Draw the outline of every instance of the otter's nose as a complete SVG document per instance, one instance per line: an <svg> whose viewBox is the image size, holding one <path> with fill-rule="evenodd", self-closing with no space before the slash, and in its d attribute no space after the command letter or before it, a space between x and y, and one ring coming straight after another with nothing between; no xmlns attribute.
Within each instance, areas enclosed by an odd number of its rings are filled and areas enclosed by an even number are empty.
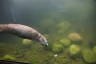
<svg viewBox="0 0 96 64"><path fill-rule="evenodd" d="M44 45L47 47L48 45L49 44Z"/></svg>
<svg viewBox="0 0 96 64"><path fill-rule="evenodd" d="M47 47L48 47L48 43L46 44L42 44L42 46Z"/></svg>

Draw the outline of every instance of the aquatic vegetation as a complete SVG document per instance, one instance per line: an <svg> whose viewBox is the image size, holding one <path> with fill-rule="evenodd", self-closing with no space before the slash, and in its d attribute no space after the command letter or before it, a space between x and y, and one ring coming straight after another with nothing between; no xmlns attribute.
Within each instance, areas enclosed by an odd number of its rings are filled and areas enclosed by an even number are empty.
<svg viewBox="0 0 96 64"><path fill-rule="evenodd" d="M15 61L17 59L11 55L7 55L9 54L6 55L2 58L5 60L11 60Z"/></svg>
<svg viewBox="0 0 96 64"><path fill-rule="evenodd" d="M84 60L89 63L93 63L96 62L96 59L94 54L92 50L88 48L89 49L83 49L82 51L82 55Z"/></svg>
<svg viewBox="0 0 96 64"><path fill-rule="evenodd" d="M70 25L71 24L67 21L63 20L62 19L58 25L57 24L58 28L64 29L67 29Z"/></svg>
<svg viewBox="0 0 96 64"><path fill-rule="evenodd" d="M48 19L44 19L40 21L40 25L43 25L39 27L41 28L40 29L44 30L45 31L47 32L45 33L50 33L53 23L54 25L54 20L50 19L46 18Z"/></svg>
<svg viewBox="0 0 96 64"><path fill-rule="evenodd" d="M31 61L32 59L32 63L36 64L34 63L38 62L37 58L34 56L32 56Z"/></svg>
<svg viewBox="0 0 96 64"><path fill-rule="evenodd" d="M96 46L94 46L92 50L93 50L93 51L96 56Z"/></svg>
<svg viewBox="0 0 96 64"><path fill-rule="evenodd" d="M70 40L66 38L63 39L62 40L61 38L60 43L65 46L69 46L71 44L71 40Z"/></svg>
<svg viewBox="0 0 96 64"><path fill-rule="evenodd" d="M82 40L82 37L77 33L73 32L69 34L68 37L70 40L74 41L78 41Z"/></svg>
<svg viewBox="0 0 96 64"><path fill-rule="evenodd" d="M69 52L71 55L75 55L79 53L80 51L80 46L78 45L72 44L69 48Z"/></svg>
<svg viewBox="0 0 96 64"><path fill-rule="evenodd" d="M70 23L68 21L62 20L61 19L60 23L57 24L58 32L58 34L64 34L65 31L70 27Z"/></svg>
<svg viewBox="0 0 96 64"><path fill-rule="evenodd" d="M44 34L44 35L47 39L49 36L48 34Z"/></svg>
<svg viewBox="0 0 96 64"><path fill-rule="evenodd" d="M28 45L32 44L32 40L27 39L23 39L22 42L22 44L27 45Z"/></svg>
<svg viewBox="0 0 96 64"><path fill-rule="evenodd" d="M60 44L55 43L54 45L53 43L52 51L57 53L62 51L63 50L63 46Z"/></svg>
<svg viewBox="0 0 96 64"><path fill-rule="evenodd" d="M61 54L53 54L52 56L48 57L47 58L47 62L46 60L47 63L45 64L70 64L71 59L64 53L59 53Z"/></svg>

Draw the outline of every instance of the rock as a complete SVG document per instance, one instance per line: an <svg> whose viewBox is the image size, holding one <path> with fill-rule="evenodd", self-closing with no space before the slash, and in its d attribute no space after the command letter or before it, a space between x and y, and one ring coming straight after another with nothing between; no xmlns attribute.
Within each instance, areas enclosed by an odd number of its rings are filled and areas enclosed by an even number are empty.
<svg viewBox="0 0 96 64"><path fill-rule="evenodd" d="M96 46L94 46L93 49L92 49L96 57Z"/></svg>
<svg viewBox="0 0 96 64"><path fill-rule="evenodd" d="M69 48L69 52L71 55L75 55L79 53L80 52L80 48L79 45L72 44Z"/></svg>
<svg viewBox="0 0 96 64"><path fill-rule="evenodd" d="M59 44L55 44L57 43L53 44L52 51L57 53L63 50L63 45Z"/></svg>
<svg viewBox="0 0 96 64"><path fill-rule="evenodd" d="M89 63L93 63L96 62L96 59L94 54L92 50L88 48L89 49L83 49L82 51L82 55L84 60Z"/></svg>
<svg viewBox="0 0 96 64"><path fill-rule="evenodd" d="M72 32L74 33L70 33L68 36L69 39L73 41L78 41L82 40L82 38L78 33Z"/></svg>
<svg viewBox="0 0 96 64"><path fill-rule="evenodd" d="M23 39L22 42L22 44L27 45L28 45L32 44L32 40L27 39Z"/></svg>
<svg viewBox="0 0 96 64"><path fill-rule="evenodd" d="M5 60L11 60L15 61L16 59L16 58L10 55L6 55L2 58Z"/></svg>
<svg viewBox="0 0 96 64"><path fill-rule="evenodd" d="M71 44L71 40L70 40L66 38L63 39L62 40L61 38L60 43L65 46L69 46Z"/></svg>

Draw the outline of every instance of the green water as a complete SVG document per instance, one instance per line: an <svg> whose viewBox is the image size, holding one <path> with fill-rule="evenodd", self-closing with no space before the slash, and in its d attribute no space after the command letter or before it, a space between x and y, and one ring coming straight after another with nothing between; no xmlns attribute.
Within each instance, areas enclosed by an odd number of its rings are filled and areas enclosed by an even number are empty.
<svg viewBox="0 0 96 64"><path fill-rule="evenodd" d="M95 21L96 19L94 17L95 11L94 13L95 6L94 6L96 3L90 0L83 0L85 1L77 0L70 0L66 1L60 0L60 2L56 0L57 1L49 6L48 2L51 0L48 1L41 0L39 3L38 0L35 1L33 0L34 1L29 3L35 3L32 9L34 10L30 10L31 7L29 7L28 11L23 10L26 12L25 14L18 17L17 15L17 23L19 23L27 25L35 28L47 38L49 45L46 49L46 47L44 47L37 42L32 41L30 45L30 43L28 44L24 44L24 39L17 37L13 35L5 35L4 34L3 39L1 39L2 42L0 42L0 59L6 59L18 61L23 62L31 62L34 64L89 64L96 63L96 61L94 57L96 57L96 36L95 31L96 33L94 26L95 28ZM20 8L18 7L20 3L17 6L16 4L17 2L14 3L18 10ZM70 34L73 34L73 36L70 36ZM40 2L42 5L39 6ZM6 40L3 42L2 40ZM21 21L22 19L22 22L18 22ZM42 3L43 1L43 5ZM45 2L46 4L44 4ZM45 5L45 7L43 6ZM27 41L25 42L27 43ZM55 0L52 0L53 1ZM54 7L51 7L52 6ZM34 8L35 7L37 8ZM6 57L7 55L7 58Z"/></svg>

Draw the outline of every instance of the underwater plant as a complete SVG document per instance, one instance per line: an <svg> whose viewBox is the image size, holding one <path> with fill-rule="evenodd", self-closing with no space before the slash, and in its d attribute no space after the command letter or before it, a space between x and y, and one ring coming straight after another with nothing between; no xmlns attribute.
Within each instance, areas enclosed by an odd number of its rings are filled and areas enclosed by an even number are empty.
<svg viewBox="0 0 96 64"><path fill-rule="evenodd" d="M93 49L92 49L96 57L96 46L94 46Z"/></svg>
<svg viewBox="0 0 96 64"><path fill-rule="evenodd" d="M60 43L65 46L69 46L71 44L71 40L70 40L66 38L63 39L62 40L61 38Z"/></svg>
<svg viewBox="0 0 96 64"><path fill-rule="evenodd" d="M37 57L33 56L31 58L32 63L34 63L34 64L38 62Z"/></svg>
<svg viewBox="0 0 96 64"><path fill-rule="evenodd" d="M78 41L82 40L82 37L77 33L73 32L69 34L68 37L70 40L74 41Z"/></svg>
<svg viewBox="0 0 96 64"><path fill-rule="evenodd" d="M65 29L67 29L70 25L71 24L67 21L63 20L62 19L58 25L58 28Z"/></svg>
<svg viewBox="0 0 96 64"><path fill-rule="evenodd" d="M58 32L58 34L64 34L65 31L70 27L70 23L68 21L62 20L61 19L60 23L57 24Z"/></svg>
<svg viewBox="0 0 96 64"><path fill-rule="evenodd" d="M49 36L49 34L44 34L44 35L47 39Z"/></svg>
<svg viewBox="0 0 96 64"><path fill-rule="evenodd" d="M85 61L89 63L92 63L96 62L96 59L94 54L91 49L87 48L89 49L85 48L87 49L83 49L82 52L82 56Z"/></svg>
<svg viewBox="0 0 96 64"><path fill-rule="evenodd" d="M73 44L69 47L69 51L70 55L77 55L80 51L80 46L78 45Z"/></svg>
<svg viewBox="0 0 96 64"><path fill-rule="evenodd" d="M8 55L6 55L2 58L5 60L10 60L15 61L16 59L16 58L12 56L7 54Z"/></svg>
<svg viewBox="0 0 96 64"><path fill-rule="evenodd" d="M32 40L27 39L23 39L22 42L22 44L27 45L28 45L32 44Z"/></svg>
<svg viewBox="0 0 96 64"><path fill-rule="evenodd" d="M58 53L62 51L63 49L63 45L55 43L54 45L53 43L52 51Z"/></svg>

